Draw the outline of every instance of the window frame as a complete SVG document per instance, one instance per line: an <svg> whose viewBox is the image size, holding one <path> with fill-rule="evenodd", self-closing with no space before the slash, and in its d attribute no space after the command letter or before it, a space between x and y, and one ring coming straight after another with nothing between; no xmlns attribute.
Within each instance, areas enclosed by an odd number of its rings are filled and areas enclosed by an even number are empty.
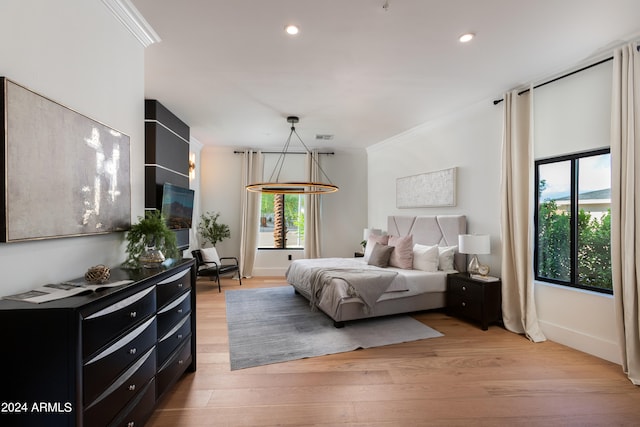
<svg viewBox="0 0 640 427"><path fill-rule="evenodd" d="M613 290L585 285L578 283L578 237L579 233L578 226L579 203L578 184L579 172L578 163L580 159L606 154L610 154L610 147L541 159L534 161L534 187L535 185L534 198L534 276L536 281L544 282L611 295L613 294ZM540 276L538 263L539 259L538 248L539 250L539 219L540 199L539 194L540 170L540 165L564 162L570 161L570 221L570 281L568 281Z"/></svg>
<svg viewBox="0 0 640 427"><path fill-rule="evenodd" d="M284 247L266 246L260 246L260 230L261 226L260 221L261 221L260 216L262 213L261 211L258 217L258 240L257 251L289 251L304 250L306 242L303 239L303 244L300 246L288 246L286 236L286 226L283 230L284 235L283 236ZM298 197L298 206L300 206L300 198L302 198L303 204L302 208L304 213L304 207L306 204L306 198L304 194L285 194L285 198L288 196L294 196ZM262 198L266 193L261 193L260 195L259 204L262 205ZM286 223L286 212L284 212L282 220ZM276 194L269 193L270 196L275 197ZM303 234L304 232L304 224L303 226ZM298 211L298 215L301 213Z"/></svg>

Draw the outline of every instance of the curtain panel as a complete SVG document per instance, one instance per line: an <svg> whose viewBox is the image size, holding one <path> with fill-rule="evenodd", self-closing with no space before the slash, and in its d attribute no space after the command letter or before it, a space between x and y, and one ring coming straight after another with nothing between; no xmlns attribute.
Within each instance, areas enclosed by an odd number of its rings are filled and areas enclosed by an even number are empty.
<svg viewBox="0 0 640 427"><path fill-rule="evenodd" d="M304 256L308 259L321 257L321 242L320 238L321 234L320 227L321 205L321 196L316 194L306 195L305 220L305 233ZM314 149L306 154L306 168L307 180L313 182L319 182L321 174L319 165L320 157L318 150Z"/></svg>
<svg viewBox="0 0 640 427"><path fill-rule="evenodd" d="M539 327L534 297L533 270L533 240L532 236L533 212L532 204L533 196L533 123L532 114L533 90L520 96L515 91L505 94L504 99L503 141L502 148L501 207L501 241L503 258L502 263L502 301L503 319L505 327L512 332L524 334L533 342L545 342L546 338Z"/></svg>
<svg viewBox="0 0 640 427"><path fill-rule="evenodd" d="M252 275L257 250L259 227L260 201L260 193L251 192L246 190L246 185L256 182L262 181L263 169L263 155L261 151L245 150L243 154L242 173L241 200L241 229L240 252L240 273L242 277L251 277Z"/></svg>
<svg viewBox="0 0 640 427"><path fill-rule="evenodd" d="M612 89L611 166L612 174L611 231L612 240L611 253L614 298L616 311L616 319L623 369L633 384L640 385L640 316L638 310L640 285L638 279L640 275L640 253L638 247L640 235L640 95L640 56L637 42L615 50L614 55Z"/></svg>

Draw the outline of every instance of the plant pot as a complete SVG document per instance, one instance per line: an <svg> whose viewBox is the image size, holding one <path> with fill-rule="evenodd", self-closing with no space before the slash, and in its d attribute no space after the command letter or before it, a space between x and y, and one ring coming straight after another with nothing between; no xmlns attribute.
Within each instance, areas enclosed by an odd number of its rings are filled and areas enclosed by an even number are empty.
<svg viewBox="0 0 640 427"><path fill-rule="evenodd" d="M165 261L165 257L161 251L161 250L156 247L155 242L155 238L147 238L146 241L149 242L145 245L145 249L140 256L138 260L141 265L145 268L157 268Z"/></svg>

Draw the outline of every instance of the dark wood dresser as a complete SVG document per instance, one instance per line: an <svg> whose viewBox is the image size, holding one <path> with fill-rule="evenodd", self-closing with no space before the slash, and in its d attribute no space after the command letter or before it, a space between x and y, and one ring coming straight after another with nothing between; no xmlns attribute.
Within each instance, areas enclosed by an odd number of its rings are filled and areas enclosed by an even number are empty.
<svg viewBox="0 0 640 427"><path fill-rule="evenodd" d="M186 259L158 269L112 269L110 281L133 280L130 284L39 304L0 299L0 323L2 330L0 361L3 372L0 389L0 425L23 426L115 426L138 427L144 424L165 392L186 372L196 371L195 261Z"/></svg>
<svg viewBox="0 0 640 427"><path fill-rule="evenodd" d="M465 273L449 274L447 280L447 313L452 316L460 317L475 321L480 324L482 330L487 330L490 323L502 322L501 301L501 281L484 282L472 279L469 274Z"/></svg>

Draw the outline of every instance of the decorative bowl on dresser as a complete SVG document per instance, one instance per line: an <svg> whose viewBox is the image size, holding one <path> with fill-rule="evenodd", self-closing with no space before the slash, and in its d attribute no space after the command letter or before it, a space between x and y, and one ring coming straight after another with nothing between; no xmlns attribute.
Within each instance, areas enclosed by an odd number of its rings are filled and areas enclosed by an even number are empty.
<svg viewBox="0 0 640 427"><path fill-rule="evenodd" d="M447 276L447 314L472 320L478 322L481 326L482 330L487 330L489 324L502 322L501 303L501 280L487 281L474 280L468 273L456 273Z"/></svg>
<svg viewBox="0 0 640 427"><path fill-rule="evenodd" d="M129 284L39 304L0 299L0 322L3 326L3 340L0 362L4 372L0 394L0 425L25 426L118 426L135 427L144 425L161 397L184 373L196 371L195 284L195 262L190 258L156 269L111 269L111 280L134 280Z"/></svg>

